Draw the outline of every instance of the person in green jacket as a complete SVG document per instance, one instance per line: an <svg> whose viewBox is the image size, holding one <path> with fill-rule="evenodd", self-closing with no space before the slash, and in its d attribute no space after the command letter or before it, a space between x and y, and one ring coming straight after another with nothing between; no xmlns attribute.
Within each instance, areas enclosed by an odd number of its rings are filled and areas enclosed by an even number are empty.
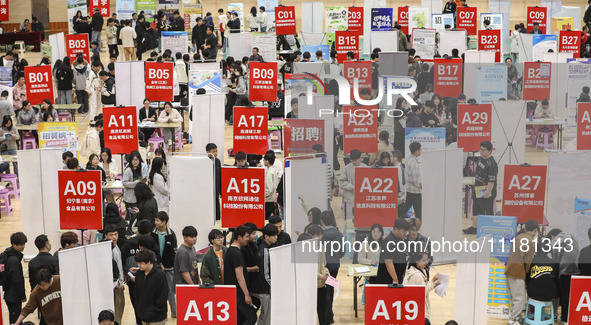
<svg viewBox="0 0 591 325"><path fill-rule="evenodd" d="M219 285L224 284L224 258L227 248L223 244L224 237L221 231L217 229L214 229L209 232L208 238L211 246L204 256L200 273L203 284L212 284Z"/></svg>

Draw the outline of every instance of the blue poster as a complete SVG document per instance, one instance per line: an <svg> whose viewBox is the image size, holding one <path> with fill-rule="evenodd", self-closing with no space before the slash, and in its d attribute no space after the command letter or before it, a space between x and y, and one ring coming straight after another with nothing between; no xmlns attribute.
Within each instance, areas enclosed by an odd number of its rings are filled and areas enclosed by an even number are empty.
<svg viewBox="0 0 591 325"><path fill-rule="evenodd" d="M135 11L135 0L117 0L116 3L116 9L117 17L120 21L124 19L132 19L132 15Z"/></svg>
<svg viewBox="0 0 591 325"><path fill-rule="evenodd" d="M392 28L393 16L393 8L372 8L371 13L371 30L388 30Z"/></svg>
<svg viewBox="0 0 591 325"><path fill-rule="evenodd" d="M267 32L270 28L274 26L275 20L275 7L278 7L278 0L258 0L258 4L256 8L265 7L265 11L267 15L267 19L268 23L267 28Z"/></svg>
<svg viewBox="0 0 591 325"><path fill-rule="evenodd" d="M544 61L544 54L551 50L557 52L557 35L537 35L533 35L532 42L532 52L533 61Z"/></svg>
<svg viewBox="0 0 591 325"><path fill-rule="evenodd" d="M588 231L591 227L591 200L579 198L575 198L575 207L574 211L575 217L575 228L573 232L573 236L578 243L579 247L584 247L588 245L589 241L588 235Z"/></svg>
<svg viewBox="0 0 591 325"><path fill-rule="evenodd" d="M206 90L206 94L215 94L221 92L221 70L191 70L188 77L189 93L191 96L195 96L198 89L202 88Z"/></svg>
<svg viewBox="0 0 591 325"><path fill-rule="evenodd" d="M413 142L417 142L421 143L421 150L432 150L445 149L446 132L444 127L438 128L405 128L405 157L410 157L410 152L409 145Z"/></svg>
<svg viewBox="0 0 591 325"><path fill-rule="evenodd" d="M481 66L477 68L476 79L476 99L479 104L489 103L493 100L497 100L501 98L507 98L507 69L505 65L501 63L500 64Z"/></svg>
<svg viewBox="0 0 591 325"><path fill-rule="evenodd" d="M327 45L306 45L302 46L302 53L309 52L311 55L310 61L312 62L316 62L317 61L315 53L316 51L321 50L323 53L323 58L328 61L330 61L330 47Z"/></svg>
<svg viewBox="0 0 591 325"><path fill-rule="evenodd" d="M506 277L504 274L507 261L512 248L512 240L516 237L517 217L494 216L478 215L477 238L491 235L492 244L492 248L490 260L488 292L488 314L495 315L507 315L509 310L509 296Z"/></svg>

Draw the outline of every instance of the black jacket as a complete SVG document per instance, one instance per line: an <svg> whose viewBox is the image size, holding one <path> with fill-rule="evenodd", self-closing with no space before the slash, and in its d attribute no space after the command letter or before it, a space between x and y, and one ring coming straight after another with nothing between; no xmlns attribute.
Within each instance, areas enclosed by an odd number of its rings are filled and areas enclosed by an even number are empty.
<svg viewBox="0 0 591 325"><path fill-rule="evenodd" d="M90 25L93 31L101 31L103 27L104 23L104 21L103 16L99 13L97 12L92 15L92 19Z"/></svg>
<svg viewBox="0 0 591 325"><path fill-rule="evenodd" d="M270 294L270 270L269 245L264 240L259 245L256 257L256 264L259 268L259 271L252 277L253 281L253 292L260 294Z"/></svg>
<svg viewBox="0 0 591 325"><path fill-rule="evenodd" d="M84 21L79 23L78 24L74 29L78 34L86 33L90 35L92 30L92 29L89 23Z"/></svg>
<svg viewBox="0 0 591 325"><path fill-rule="evenodd" d="M155 252L162 265L166 268L169 269L174 267L174 263L177 247L178 247L177 242L176 235L172 229L167 226L165 238L164 237L165 242L162 256L160 256L159 243L158 229L154 228L153 232L151 234L158 248L156 252Z"/></svg>
<svg viewBox="0 0 591 325"><path fill-rule="evenodd" d="M138 237L137 235L126 240L121 250L123 268L124 268L126 276L132 266L136 268L137 264L134 259L136 253L139 252Z"/></svg>
<svg viewBox="0 0 591 325"><path fill-rule="evenodd" d="M559 297L559 285L558 281L559 275L559 265L544 252L540 251L534 257L531 264L529 272L526 275L527 289L527 293L530 298L540 301L551 301L551 300Z"/></svg>
<svg viewBox="0 0 591 325"><path fill-rule="evenodd" d="M137 217L138 222L145 219L149 220L154 224L155 219L155 215L158 211L158 206L156 201L155 198L152 198L146 201L138 202L138 207L140 211Z"/></svg>
<svg viewBox="0 0 591 325"><path fill-rule="evenodd" d="M248 243L240 249L244 257L247 267L252 267L257 265L257 255L258 245L252 242L248 242ZM249 272L246 281L248 285L249 291L253 290L254 286L254 282L257 276L257 272Z"/></svg>
<svg viewBox="0 0 591 325"><path fill-rule="evenodd" d="M138 43L138 44L142 43L143 40L145 36L146 32L145 21L144 23L138 22L137 21L135 28L135 29L137 36L136 40Z"/></svg>
<svg viewBox="0 0 591 325"><path fill-rule="evenodd" d="M342 249L339 251L334 251L328 250L325 252L326 258L326 265L330 272L335 272L339 270L340 264L340 259L345 255L345 251ZM335 241L341 243L343 240L343 235L337 228L333 226L329 226L324 229L324 233L322 238L322 242L330 242Z"/></svg>
<svg viewBox="0 0 591 325"><path fill-rule="evenodd" d="M106 214L103 219L103 230L107 224L114 225L117 230L118 234L118 238L117 245L123 253L123 248L125 244L126 240L125 236L127 227L127 223L121 216L117 215L111 216ZM123 265L125 262L122 257Z"/></svg>
<svg viewBox="0 0 591 325"><path fill-rule="evenodd" d="M139 120L142 121L146 118L153 117L157 120L158 116L157 109L155 108L150 107L148 113L149 116L146 116L145 108L143 106L139 111Z"/></svg>
<svg viewBox="0 0 591 325"><path fill-rule="evenodd" d="M72 90L74 75L73 71L71 67L65 67L61 66L56 70L57 88L59 90Z"/></svg>
<svg viewBox="0 0 591 325"><path fill-rule="evenodd" d="M168 284L164 272L159 268L155 266L146 276L144 272L140 271L136 273L134 289L135 291L136 302L135 311L141 321L150 323L155 322L161 322L167 318L167 314Z"/></svg>
<svg viewBox="0 0 591 325"><path fill-rule="evenodd" d="M11 246L6 249L7 258L5 268L6 275L5 276L4 297L5 300L10 303L20 303L21 301L26 299L24 278L22 264L23 254L17 251Z"/></svg>
<svg viewBox="0 0 591 325"><path fill-rule="evenodd" d="M110 95L108 96L104 95L101 95L101 100L103 104L110 105L114 105L116 104L115 83L115 79L111 77L104 82L106 90Z"/></svg>
<svg viewBox="0 0 591 325"><path fill-rule="evenodd" d="M578 261L578 266L582 276L591 276L591 245L590 245L580 250Z"/></svg>
<svg viewBox="0 0 591 325"><path fill-rule="evenodd" d="M32 291L36 285L36 280L35 276L38 271L42 269L48 269L52 275L57 275L58 264L57 260L54 256L47 252L41 252L36 256L28 263L29 273L29 279L31 290Z"/></svg>
<svg viewBox="0 0 591 325"><path fill-rule="evenodd" d="M38 21L38 23L32 23L31 25L32 31L35 31L44 32L44 27L42 22Z"/></svg>
<svg viewBox="0 0 591 325"><path fill-rule="evenodd" d="M236 19L228 21L227 25L229 30L230 30L230 33L240 33L241 26L240 24L240 20L241 19L237 18Z"/></svg>
<svg viewBox="0 0 591 325"><path fill-rule="evenodd" d="M438 127L439 125L439 120L435 114L434 113L428 114L424 112L422 112L419 116L425 128L426 127ZM428 121L432 120L436 123L433 126L429 125Z"/></svg>
<svg viewBox="0 0 591 325"><path fill-rule="evenodd" d="M170 18L170 22L171 28L168 30L171 31L184 31L184 19L179 15L176 19L173 17Z"/></svg>
<svg viewBox="0 0 591 325"><path fill-rule="evenodd" d="M192 43L198 46L199 46L205 43L206 37L207 36L206 31L206 27L203 23L201 26L197 25L194 26L192 30Z"/></svg>
<svg viewBox="0 0 591 325"><path fill-rule="evenodd" d="M455 14L456 10L457 10L457 6L454 1L450 1L452 2L446 2L443 10L442 13L451 13Z"/></svg>

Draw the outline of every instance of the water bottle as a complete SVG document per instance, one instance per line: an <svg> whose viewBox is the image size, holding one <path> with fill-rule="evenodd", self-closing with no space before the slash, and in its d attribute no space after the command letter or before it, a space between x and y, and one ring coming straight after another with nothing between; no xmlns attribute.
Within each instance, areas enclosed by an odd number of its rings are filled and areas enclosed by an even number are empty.
<svg viewBox="0 0 591 325"><path fill-rule="evenodd" d="M532 121L533 121L533 113L531 112L529 112L529 120Z"/></svg>

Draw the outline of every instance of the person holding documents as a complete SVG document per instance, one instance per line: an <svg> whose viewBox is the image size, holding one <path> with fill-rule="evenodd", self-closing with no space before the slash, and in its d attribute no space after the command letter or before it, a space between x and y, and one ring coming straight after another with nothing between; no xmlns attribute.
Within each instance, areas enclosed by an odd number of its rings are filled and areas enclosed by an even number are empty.
<svg viewBox="0 0 591 325"><path fill-rule="evenodd" d="M437 274L429 281L428 275L426 269L429 262L429 257L427 253L423 252L415 252L410 257L408 267L404 276L403 285L425 285L425 318L429 318L430 314L430 303L429 294L434 288L440 284L439 279L439 274Z"/></svg>
<svg viewBox="0 0 591 325"><path fill-rule="evenodd" d="M472 192L473 204L473 214L472 221L473 225L463 231L466 234L477 234L477 215L494 215L493 205L494 205L497 192L497 180L498 166L496 161L492 156L493 146L490 141L482 141L480 144L480 153L481 157L478 161L475 173L475 185Z"/></svg>

